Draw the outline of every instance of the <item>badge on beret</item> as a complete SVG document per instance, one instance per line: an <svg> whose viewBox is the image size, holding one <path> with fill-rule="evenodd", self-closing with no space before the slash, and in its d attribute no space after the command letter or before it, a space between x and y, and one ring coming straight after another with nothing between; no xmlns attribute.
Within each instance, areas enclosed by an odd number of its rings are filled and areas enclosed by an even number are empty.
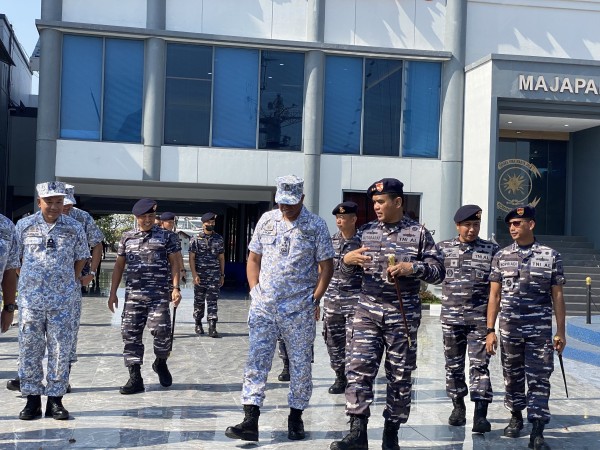
<svg viewBox="0 0 600 450"><path fill-rule="evenodd" d="M524 208L522 207L520 207L516 209L516 213L520 216L523 216L524 212Z"/></svg>
<svg viewBox="0 0 600 450"><path fill-rule="evenodd" d="M483 212L479 211L474 215L478 218L476 219L481 219L481 213Z"/></svg>
<svg viewBox="0 0 600 450"><path fill-rule="evenodd" d="M339 207L339 212L340 214L344 214L345 212L345 208L342 206Z"/></svg>
<svg viewBox="0 0 600 450"><path fill-rule="evenodd" d="M375 184L375 187L378 192L382 192L384 187L383 182L380 181Z"/></svg>

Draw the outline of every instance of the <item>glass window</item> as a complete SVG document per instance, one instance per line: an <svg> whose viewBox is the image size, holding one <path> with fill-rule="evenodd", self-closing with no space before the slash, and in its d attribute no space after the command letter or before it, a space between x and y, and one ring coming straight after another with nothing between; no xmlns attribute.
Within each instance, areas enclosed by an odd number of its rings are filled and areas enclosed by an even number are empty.
<svg viewBox="0 0 600 450"><path fill-rule="evenodd" d="M441 73L441 64L437 63L419 62L407 62L406 78L406 99L403 117L404 134L403 139L403 157L413 157L437 158L439 145L440 99Z"/></svg>
<svg viewBox="0 0 600 450"><path fill-rule="evenodd" d="M125 142L141 142L142 105L143 91L144 42L135 40L106 39L105 46L104 106L102 140Z"/></svg>
<svg viewBox="0 0 600 450"><path fill-rule="evenodd" d="M260 109L259 148L293 150L300 150L302 146L302 125L304 78L304 54L298 53L263 51L261 59L260 90Z"/></svg>
<svg viewBox="0 0 600 450"><path fill-rule="evenodd" d="M400 148L400 140L402 72L402 61L379 59L365 59L364 97L363 142L363 155L399 156Z"/></svg>
<svg viewBox="0 0 600 450"><path fill-rule="evenodd" d="M209 146L209 140L212 78L212 63L213 47L179 44L167 44L167 62L165 108L165 121L164 140L165 144Z"/></svg>
<svg viewBox="0 0 600 450"><path fill-rule="evenodd" d="M362 103L362 86L363 58L358 58L335 56L328 56L326 60L325 83L324 121L323 130L323 153L360 154L360 134Z"/></svg>
<svg viewBox="0 0 600 450"><path fill-rule="evenodd" d="M101 38L64 35L63 43L61 93L60 130L60 137L67 138L89 140L100 140L100 130L102 103L101 91L102 83L102 61L103 43Z"/></svg>
<svg viewBox="0 0 600 450"><path fill-rule="evenodd" d="M212 145L218 147L249 148L256 148L257 107L258 103L258 69L259 55L257 50L225 48L215 48L214 70L213 114Z"/></svg>

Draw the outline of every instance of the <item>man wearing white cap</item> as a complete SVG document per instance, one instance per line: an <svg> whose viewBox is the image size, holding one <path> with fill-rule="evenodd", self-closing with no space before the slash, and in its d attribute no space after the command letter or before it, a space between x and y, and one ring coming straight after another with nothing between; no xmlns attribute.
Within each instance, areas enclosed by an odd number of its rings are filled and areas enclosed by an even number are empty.
<svg viewBox="0 0 600 450"><path fill-rule="evenodd" d="M37 185L39 212L18 221L16 228L19 256L22 262L18 284L20 312L19 317L19 375L22 395L27 396L27 404L18 417L23 420L31 420L42 416L41 395L48 395L48 400L45 415L58 420L68 419L69 414L62 404L62 397L67 390L69 361L73 338L73 317L75 305L80 296L81 272L89 254L84 228L75 220L62 214L63 201L66 194L64 182L45 182ZM47 350L48 356L46 386L42 385L43 373L42 359Z"/></svg>
<svg viewBox="0 0 600 450"><path fill-rule="evenodd" d="M242 423L227 428L225 435L231 438L258 442L258 420L264 399L267 377L270 370L278 335L282 337L285 342L290 363L290 391L288 397L290 412L288 419L288 439L299 440L305 437L302 413L308 403L312 393L312 378L311 359L316 327L315 322L320 315L319 303L326 290L333 273L333 261L334 253L328 229L323 219L308 211L303 205L303 179L291 175L277 178L277 188L275 200L280 209L267 212L259 219L249 246L250 251L247 264L247 276L250 288L251 303L248 320L249 330L249 348L241 399L244 406L245 417Z"/></svg>

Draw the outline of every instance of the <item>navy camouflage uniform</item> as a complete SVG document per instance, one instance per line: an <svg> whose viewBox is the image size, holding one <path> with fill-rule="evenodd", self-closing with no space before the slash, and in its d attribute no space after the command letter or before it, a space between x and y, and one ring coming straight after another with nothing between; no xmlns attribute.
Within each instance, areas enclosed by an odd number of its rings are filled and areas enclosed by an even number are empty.
<svg viewBox="0 0 600 450"><path fill-rule="evenodd" d="M206 303L207 321L218 320L218 302L220 291L220 285L221 269L218 256L224 253L224 242L223 237L215 232L207 234L202 230L192 239L189 249L189 253L195 253L195 269L201 279L199 285L194 285L194 311L193 316L197 324L200 323L205 313L205 301Z"/></svg>
<svg viewBox="0 0 600 450"><path fill-rule="evenodd" d="M46 223L40 211L17 222L16 229L20 257L22 261L18 284L20 313L19 318L19 376L22 395L44 395L56 397L62 396L67 390L70 354L73 344L73 316L81 294L81 286L74 272L75 262L88 259L90 254L84 229L75 219L62 215L51 225ZM47 383L45 390L42 383L43 375L42 361L46 350L48 354Z"/></svg>
<svg viewBox="0 0 600 450"><path fill-rule="evenodd" d="M551 248L536 241L530 247L522 248L515 242L499 251L492 261L492 270L488 280L502 284L499 315L501 356L505 385L505 407L512 412L521 411L527 408L527 417L529 421L540 420L544 423L549 423L550 415L548 404L550 392L550 377L554 368L554 356L552 322L552 286L565 284L561 255ZM525 392L525 384L527 380L527 396Z"/></svg>
<svg viewBox="0 0 600 450"><path fill-rule="evenodd" d="M350 342L352 330L352 323L354 315L354 309L358 299L362 283L362 274L358 270L348 276L341 272L341 262L342 250L345 246L345 251L354 250L353 245L343 238L342 233L338 231L331 238L335 254L334 259L334 273L324 297L323 320L323 334L330 360L331 368L336 372L342 369L346 372L347 356L347 348Z"/></svg>
<svg viewBox="0 0 600 450"><path fill-rule="evenodd" d="M348 382L346 393L346 414L370 416L370 406L374 400L373 384L378 372L384 349L386 350L385 369L387 380L387 399L383 415L386 420L395 423L406 423L410 412L412 381L411 372L416 369L417 333L421 318L421 302L418 294L421 281L436 284L444 279L443 263L430 232L407 215L395 225L372 221L362 226L354 237L347 244L348 250L365 246L371 249L363 254L372 257L372 261L363 267L362 285L360 295L355 310L347 376ZM394 283L387 280L388 255L395 255L395 262L416 262L417 272L410 277L398 277L412 345L409 344ZM341 271L349 276L361 268L357 266L344 264L342 260ZM342 253L347 254L346 247Z"/></svg>
<svg viewBox="0 0 600 450"><path fill-rule="evenodd" d="M446 390L449 398L454 399L465 397L470 389L470 397L472 401L483 401L488 403L492 401L493 394L488 366L490 357L486 350L487 305L489 296L489 284L488 280L493 256L498 252L499 246L492 242L478 238L472 242L461 242L458 237L437 243L437 245L444 258L445 278L442 284L442 307L441 314L446 374ZM467 348L470 365L469 389L465 380L465 355Z"/></svg>
<svg viewBox="0 0 600 450"><path fill-rule="evenodd" d="M119 244L117 255L125 257L126 263L126 283L125 304L123 308L121 330L124 343L124 358L126 367L143 363L144 350L143 331L147 325L153 337L154 352L157 358L168 359L171 341L170 298L171 275L168 255L182 251L175 233L153 225L149 231L133 230L124 233Z"/></svg>
<svg viewBox="0 0 600 450"><path fill-rule="evenodd" d="M0 283L2 282L5 271L19 268L18 247L16 236L15 227L12 221L6 217L0 214Z"/></svg>

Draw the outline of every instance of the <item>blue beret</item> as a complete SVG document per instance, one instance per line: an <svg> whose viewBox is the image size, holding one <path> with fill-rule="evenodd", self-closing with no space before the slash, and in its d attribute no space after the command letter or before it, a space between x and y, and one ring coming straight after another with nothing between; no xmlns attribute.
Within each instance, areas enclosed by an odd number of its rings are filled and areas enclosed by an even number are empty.
<svg viewBox="0 0 600 450"><path fill-rule="evenodd" d="M403 193L403 183L395 178L385 178L374 183L367 189L367 196L371 199L373 195L388 194L396 194L402 197Z"/></svg>
<svg viewBox="0 0 600 450"><path fill-rule="evenodd" d="M346 201L339 204L333 209L332 213L333 215L344 214L356 214L356 213L358 209L358 205L354 202L350 201Z"/></svg>
<svg viewBox="0 0 600 450"><path fill-rule="evenodd" d="M535 208L530 206L521 206L523 207L518 207L510 211L506 216L504 220L508 224L510 220L514 218L521 219L528 219L535 220Z"/></svg>
<svg viewBox="0 0 600 450"><path fill-rule="evenodd" d="M459 223L464 221L468 221L481 220L482 209L477 205L464 205L459 208L456 212L454 218L454 223Z"/></svg>
<svg viewBox="0 0 600 450"><path fill-rule="evenodd" d="M137 201L134 205L132 209L132 213L136 216L140 216L148 213L156 211L157 203L153 200L148 198L144 198Z"/></svg>
<svg viewBox="0 0 600 450"><path fill-rule="evenodd" d="M160 220L163 221L170 221L175 219L175 214L172 212L163 212L160 216Z"/></svg>
<svg viewBox="0 0 600 450"><path fill-rule="evenodd" d="M218 216L214 213L212 212L208 212L201 216L201 221L204 222L211 220L216 218Z"/></svg>

